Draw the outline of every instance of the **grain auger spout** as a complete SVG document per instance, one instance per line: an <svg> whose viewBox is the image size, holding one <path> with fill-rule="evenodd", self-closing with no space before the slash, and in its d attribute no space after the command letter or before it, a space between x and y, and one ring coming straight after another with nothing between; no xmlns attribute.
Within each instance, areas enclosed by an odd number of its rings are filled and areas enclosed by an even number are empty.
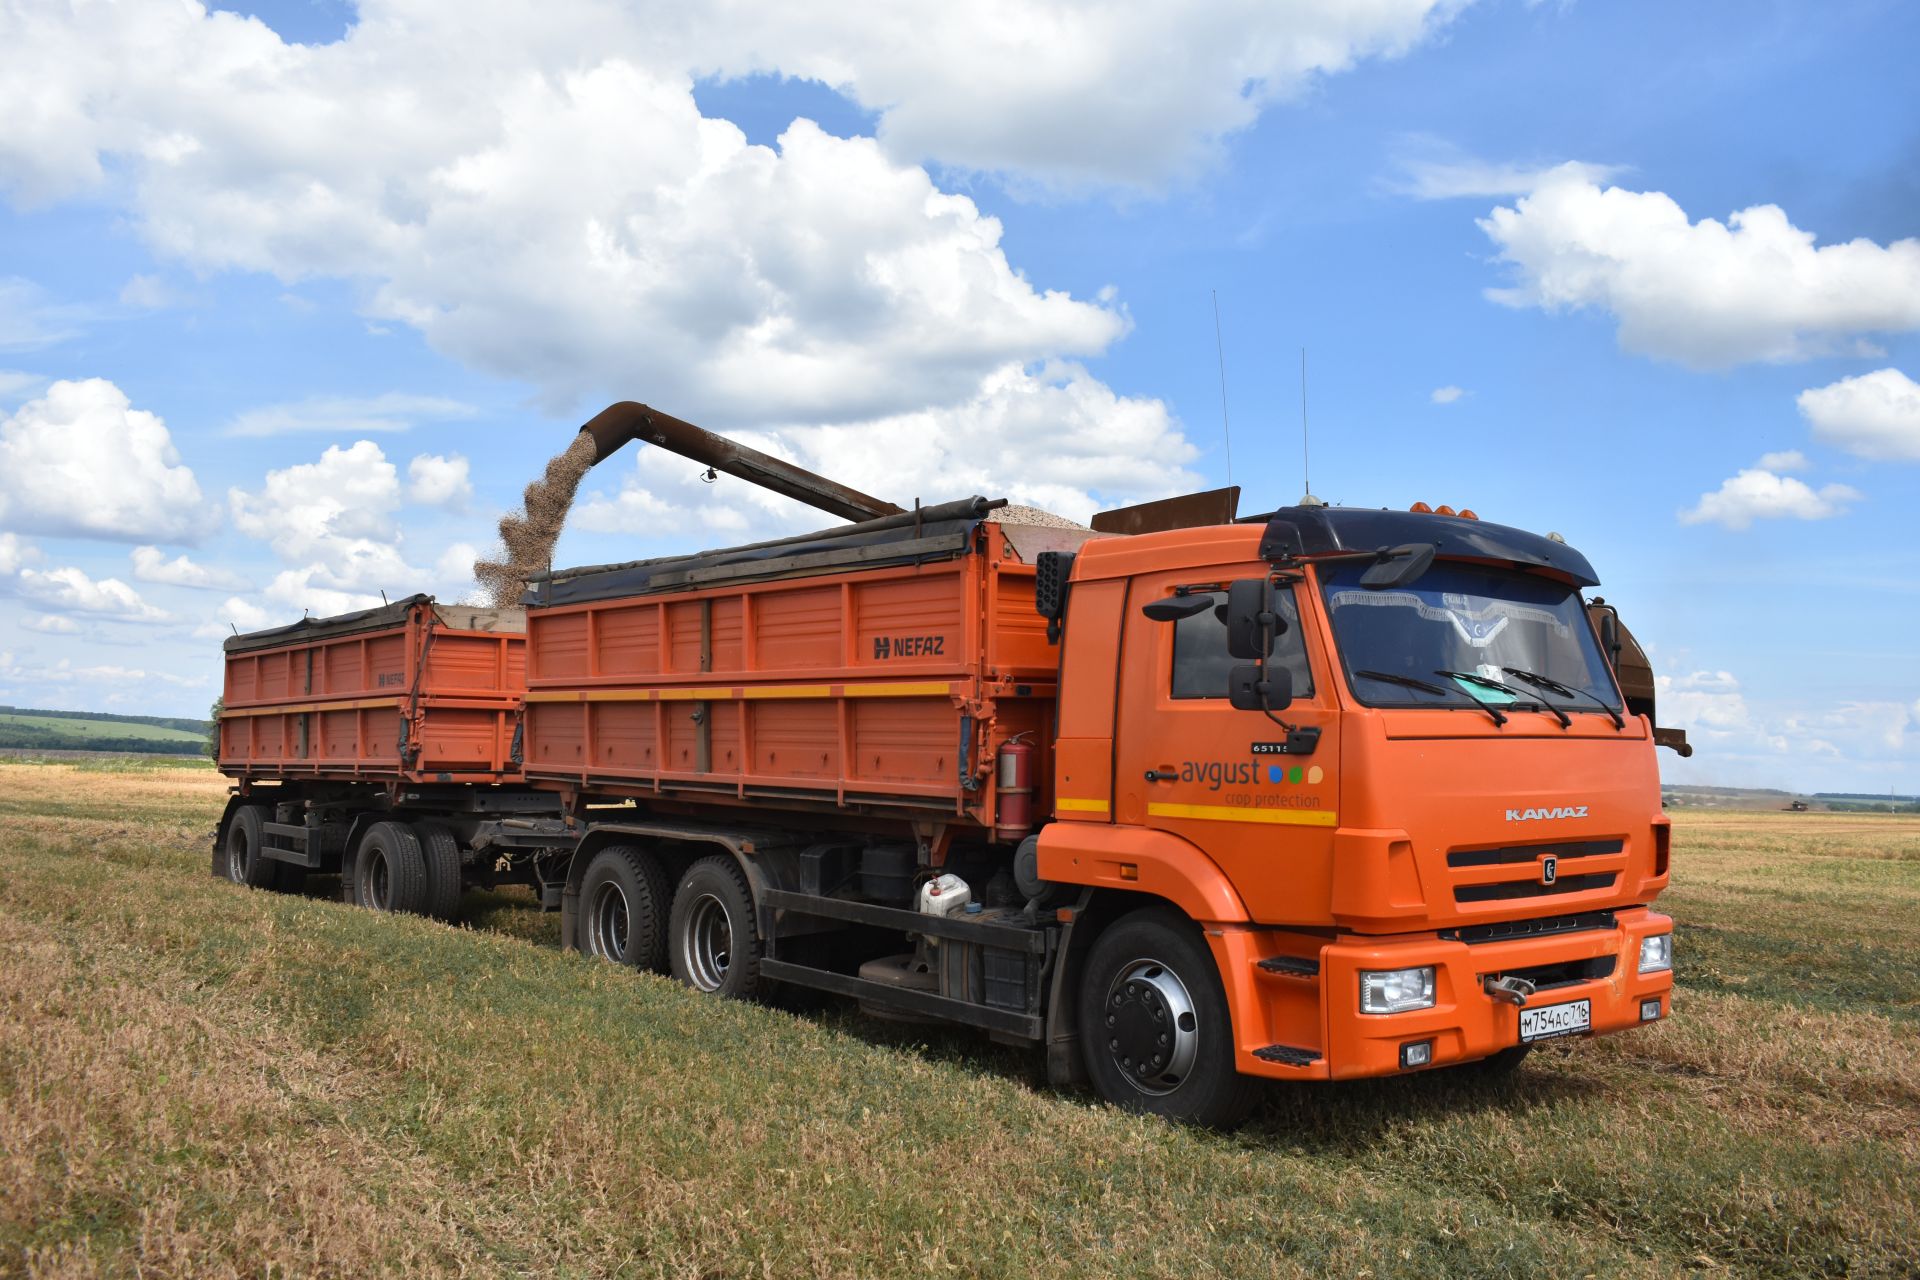
<svg viewBox="0 0 1920 1280"><path fill-rule="evenodd" d="M613 404L585 424L580 431L592 437L596 448L595 465L632 440L640 440L686 457L717 471L733 475L852 522L901 513L901 507L868 495L644 405L629 401Z"/></svg>

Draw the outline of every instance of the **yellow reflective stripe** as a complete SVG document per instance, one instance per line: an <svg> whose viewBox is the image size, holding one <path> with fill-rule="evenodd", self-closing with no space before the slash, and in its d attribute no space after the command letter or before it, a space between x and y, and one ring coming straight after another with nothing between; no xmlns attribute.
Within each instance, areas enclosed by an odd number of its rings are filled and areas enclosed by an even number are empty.
<svg viewBox="0 0 1920 1280"><path fill-rule="evenodd" d="M222 709L221 718L237 718L284 714L307 714L319 712L383 708L398 708L406 700L402 697L382 698L321 703L285 704L261 707Z"/></svg>
<svg viewBox="0 0 1920 1280"><path fill-rule="evenodd" d="M1337 813L1323 810L1287 809L1196 805L1169 803L1151 803L1147 806L1148 816L1202 820L1316 826L1338 826Z"/></svg>
<svg viewBox="0 0 1920 1280"><path fill-rule="evenodd" d="M846 697L887 697L938 696L947 695L951 689L949 682L936 681L932 682L906 682L843 686Z"/></svg>
<svg viewBox="0 0 1920 1280"><path fill-rule="evenodd" d="M827 698L834 696L836 688L848 698L946 696L952 692L952 685L946 681L866 684L810 684L618 689L536 690L524 695L528 703L640 701L659 700L765 700Z"/></svg>
<svg viewBox="0 0 1920 1280"><path fill-rule="evenodd" d="M1110 807L1108 801L1103 799L1059 798L1055 804L1056 811L1061 812L1107 813Z"/></svg>

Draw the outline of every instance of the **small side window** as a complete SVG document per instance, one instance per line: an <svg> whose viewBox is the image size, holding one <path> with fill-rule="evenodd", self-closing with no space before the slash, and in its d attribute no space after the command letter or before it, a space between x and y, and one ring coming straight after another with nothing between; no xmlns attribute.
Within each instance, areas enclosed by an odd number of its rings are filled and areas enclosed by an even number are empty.
<svg viewBox="0 0 1920 1280"><path fill-rule="evenodd" d="M1171 695L1174 699L1227 698L1230 670L1240 662L1227 653L1227 628L1220 612L1228 598L1222 591L1210 594L1215 606L1174 623ZM1269 665L1287 667L1292 673L1295 697L1312 696L1313 685L1292 588L1282 587L1274 591L1275 610L1288 624L1276 643Z"/></svg>

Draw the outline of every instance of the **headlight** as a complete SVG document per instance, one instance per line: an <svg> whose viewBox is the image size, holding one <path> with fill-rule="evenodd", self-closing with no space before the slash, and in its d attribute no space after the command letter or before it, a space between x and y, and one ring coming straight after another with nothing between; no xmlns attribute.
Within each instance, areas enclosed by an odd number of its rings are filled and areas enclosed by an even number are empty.
<svg viewBox="0 0 1920 1280"><path fill-rule="evenodd" d="M1432 966L1386 971L1364 971L1360 973L1361 997L1361 1012L1369 1014L1387 1014L1434 1007L1435 971Z"/></svg>
<svg viewBox="0 0 1920 1280"><path fill-rule="evenodd" d="M1672 935L1667 933L1644 937L1641 942L1638 969L1641 974L1672 970Z"/></svg>

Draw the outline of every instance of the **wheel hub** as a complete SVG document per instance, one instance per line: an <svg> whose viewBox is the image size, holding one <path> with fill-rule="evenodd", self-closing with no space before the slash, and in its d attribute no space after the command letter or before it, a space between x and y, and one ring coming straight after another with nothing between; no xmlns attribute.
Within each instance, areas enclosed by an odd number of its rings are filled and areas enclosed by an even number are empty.
<svg viewBox="0 0 1920 1280"><path fill-rule="evenodd" d="M686 971L692 977L694 985L704 991L717 991L725 981L729 966L732 938L731 927L724 904L713 894L704 894L692 903L688 913L683 946Z"/></svg>
<svg viewBox="0 0 1920 1280"><path fill-rule="evenodd" d="M1133 1087L1146 1094L1160 1096L1170 1092L1185 1080L1197 1055L1199 1036L1193 1001L1177 974L1159 961L1142 958L1123 967L1110 986L1103 1008L1103 1027L1098 1029L1117 1068Z"/></svg>
<svg viewBox="0 0 1920 1280"><path fill-rule="evenodd" d="M607 883L600 887L593 905L591 939L593 951L602 958L618 962L625 962L629 937L629 911L625 895L617 884Z"/></svg>

